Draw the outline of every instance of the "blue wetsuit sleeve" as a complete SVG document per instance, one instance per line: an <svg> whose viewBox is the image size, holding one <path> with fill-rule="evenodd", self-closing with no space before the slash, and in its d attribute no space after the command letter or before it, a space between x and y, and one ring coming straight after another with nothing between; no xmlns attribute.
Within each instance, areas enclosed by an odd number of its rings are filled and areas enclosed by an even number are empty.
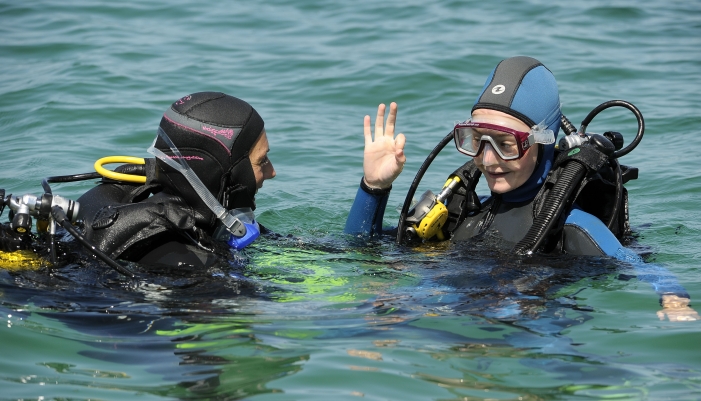
<svg viewBox="0 0 701 401"><path fill-rule="evenodd" d="M619 260L629 262L639 280L650 283L659 295L672 294L689 299L689 294L678 282L675 276L662 266L646 263L633 251L623 246L603 222L594 216L576 208L570 212L565 224L565 249L577 250L598 248L602 255L613 257ZM592 242L589 246L586 240L568 238L567 231L568 227L570 231L577 230ZM577 254L595 254L592 252L583 252Z"/></svg>
<svg viewBox="0 0 701 401"><path fill-rule="evenodd" d="M361 185L357 192L355 199L346 222L344 232L350 234L358 235L356 234L367 235L380 234L382 230L383 217L389 196L389 190L377 191L373 194L364 188L361 181Z"/></svg>

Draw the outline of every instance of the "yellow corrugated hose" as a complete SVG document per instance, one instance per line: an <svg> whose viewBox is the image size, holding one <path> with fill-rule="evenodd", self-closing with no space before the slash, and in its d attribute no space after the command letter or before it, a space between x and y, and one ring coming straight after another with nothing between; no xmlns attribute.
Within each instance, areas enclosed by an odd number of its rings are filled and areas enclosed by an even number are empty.
<svg viewBox="0 0 701 401"><path fill-rule="evenodd" d="M131 156L107 156L109 157L104 157L96 161L94 165L95 171L104 177L119 181L138 183L146 183L146 177L144 176L120 173L108 170L103 167L104 164L115 163L145 164L145 159Z"/></svg>

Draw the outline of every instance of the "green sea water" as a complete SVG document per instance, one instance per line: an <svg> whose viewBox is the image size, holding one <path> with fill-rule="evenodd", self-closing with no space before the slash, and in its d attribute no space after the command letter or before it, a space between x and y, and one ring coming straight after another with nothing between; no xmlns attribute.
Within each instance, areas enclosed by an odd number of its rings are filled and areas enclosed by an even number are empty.
<svg viewBox="0 0 701 401"><path fill-rule="evenodd" d="M701 399L701 323L658 320L659 299L649 284L630 278L626 265L603 259L518 261L481 253L479 247L459 251L440 246L411 249L397 247L390 238L367 241L342 236L343 226L362 174L362 120L382 102L399 103L398 129L407 136L407 163L391 194L384 222L393 226L411 180L428 153L469 110L490 71L503 58L523 54L540 59L557 77L564 113L577 125L595 105L614 98L633 102L645 115L646 129L643 143L620 162L640 168L640 178L629 183L631 222L649 262L672 272L696 302L701 296L701 213L701 145L697 144L701 117L701 4L697 1L457 1L376 1L280 0L243 2L128 1L0 1L0 187L13 194L40 194L43 177L92 171L95 159L114 154L145 157L163 111L176 99L197 91L222 91L249 101L264 118L277 178L267 181L257 197L257 220L282 236L258 240L231 268L191 275L151 275L135 288L122 287L107 269L76 264L55 272L0 272L0 399L41 399L462 400ZM438 190L464 157L448 147L432 165L418 190ZM625 111L605 111L588 127L592 131L620 130L629 141L635 133L635 119ZM54 185L54 192L75 199L95 184L91 181Z"/></svg>

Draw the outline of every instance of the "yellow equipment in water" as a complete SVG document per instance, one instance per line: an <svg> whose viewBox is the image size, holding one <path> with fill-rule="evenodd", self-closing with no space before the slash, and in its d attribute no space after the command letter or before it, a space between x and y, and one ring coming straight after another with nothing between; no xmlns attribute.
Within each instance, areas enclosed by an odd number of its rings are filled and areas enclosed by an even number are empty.
<svg viewBox="0 0 701 401"><path fill-rule="evenodd" d="M406 220L409 226L408 232L425 240L435 237L440 240L445 239L442 229L446 222L448 217L448 210L445 204L446 199L451 195L461 180L456 176L451 176L446 182L441 192L436 196L429 190L423 194L421 199L410 213Z"/></svg>
<svg viewBox="0 0 701 401"><path fill-rule="evenodd" d="M41 267L49 265L48 261L45 260L32 251L28 250L21 250L10 252L0 251L0 268L12 271L21 270L35 270Z"/></svg>

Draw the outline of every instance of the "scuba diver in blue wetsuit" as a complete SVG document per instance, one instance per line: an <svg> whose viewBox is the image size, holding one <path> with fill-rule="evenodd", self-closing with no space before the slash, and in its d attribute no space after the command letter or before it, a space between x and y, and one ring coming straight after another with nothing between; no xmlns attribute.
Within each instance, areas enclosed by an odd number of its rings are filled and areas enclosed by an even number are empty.
<svg viewBox="0 0 701 401"><path fill-rule="evenodd" d="M45 193L39 197L28 195L18 197L1 193L0 212L7 205L11 210L10 223L0 226L0 251L7 252L36 248L32 244L43 239L51 250L51 261L56 265L55 227L60 224L93 253L121 273L132 277L132 272L114 259L168 266L212 267L220 261L215 248L224 244L239 250L252 242L263 229L254 220L255 196L265 180L275 177L276 172L267 156L269 146L263 120L253 107L243 100L219 92L201 92L186 96L173 103L162 116L155 142L148 150L156 158L111 157L100 159L95 165L97 173L50 177L42 182ZM81 180L102 178L99 184L80 197L76 202L52 195L49 183ZM107 170L101 164L127 162L113 171ZM31 216L37 219L37 235L31 234Z"/></svg>
<svg viewBox="0 0 701 401"><path fill-rule="evenodd" d="M631 151L642 139L644 123L638 108L624 101L610 101L596 108L585 118L579 133L561 113L557 84L552 73L538 60L528 57L514 57L501 61L491 73L471 110L471 119L456 125L429 156L417 175L405 201L396 234L398 243L447 239L457 242L484 235L496 237L517 254L526 255L535 252L557 252L575 255L608 256L632 262L642 280L651 282L659 294L664 313L672 320L697 320L700 316L689 307L689 295L665 269L646 264L634 253L621 245L620 240L629 234L626 181L637 178L637 169L620 165L617 159ZM365 147L363 167L364 175L345 226L345 233L368 235L381 234L383 216L392 183L402 171L405 162L403 134L394 135L398 107L392 102L386 125L384 124L385 106L378 107L373 141L369 115L364 120ZM437 153L451 140L460 152L472 158L450 175L442 191L437 196L428 190L412 210L408 210L418 183ZM608 132L602 135L586 133L586 127L601 110L617 106L626 107L638 117L638 136L624 149L622 136L616 132ZM481 198L475 193L475 185L483 174L492 194ZM556 147L556 141L561 125L566 134Z"/></svg>

